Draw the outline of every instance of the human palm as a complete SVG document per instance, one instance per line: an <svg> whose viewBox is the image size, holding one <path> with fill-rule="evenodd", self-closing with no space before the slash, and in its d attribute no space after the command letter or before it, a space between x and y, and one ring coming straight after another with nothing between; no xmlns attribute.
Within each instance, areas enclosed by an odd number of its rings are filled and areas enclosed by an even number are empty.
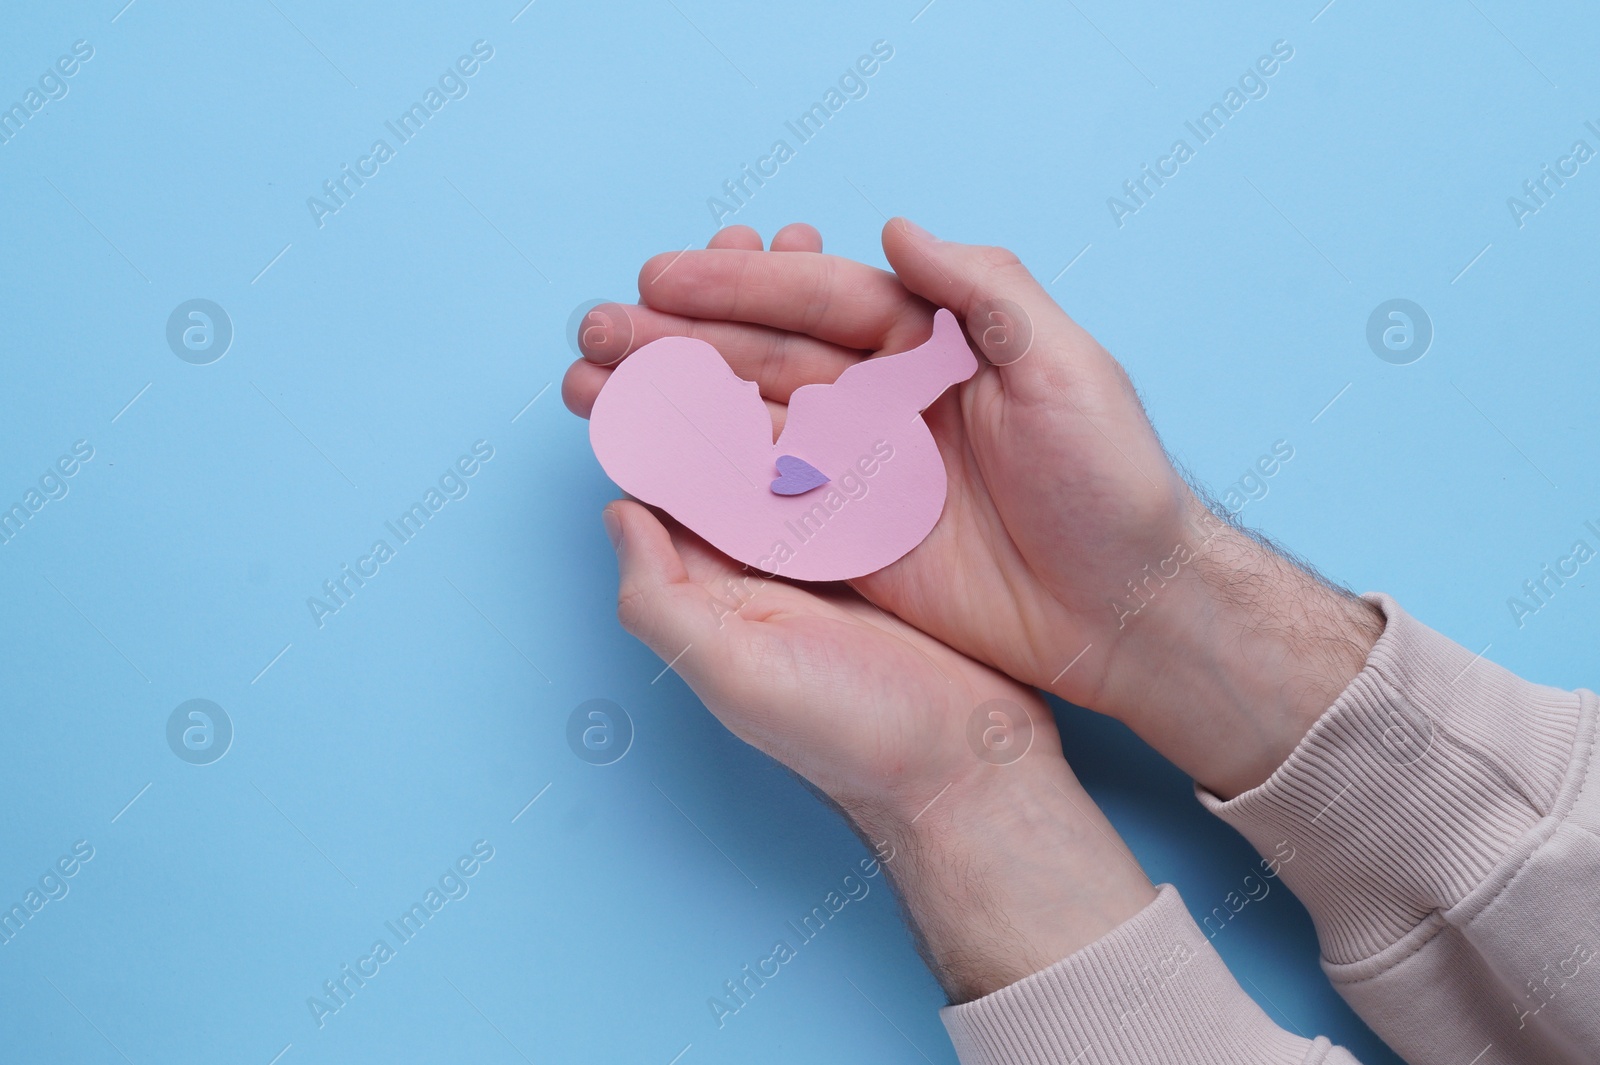
<svg viewBox="0 0 1600 1065"><path fill-rule="evenodd" d="M608 509L620 563L619 612L623 625L669 662L732 732L798 771L848 810L882 811L886 805L915 810L949 785L964 785L994 766L975 741L993 748L1021 742L1059 758L1060 750L1052 718L1034 692L885 614L853 591L836 586L805 587L755 576L674 522L668 527L638 503L618 502ZM994 727L1005 731L998 739L983 734Z"/></svg>

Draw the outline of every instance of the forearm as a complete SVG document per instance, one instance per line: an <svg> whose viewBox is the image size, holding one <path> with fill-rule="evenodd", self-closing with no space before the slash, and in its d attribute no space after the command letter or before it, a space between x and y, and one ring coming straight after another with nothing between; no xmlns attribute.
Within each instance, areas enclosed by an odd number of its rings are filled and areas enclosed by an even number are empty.
<svg viewBox="0 0 1600 1065"><path fill-rule="evenodd" d="M845 813L880 855L925 959L953 1003L942 1016L965 1065L1036 1065L1093 1059L1113 1065L1181 1065L1224 1060L1249 1065L1354 1064L1354 1059L1324 1039L1307 1039L1282 1030L1242 991L1170 886L1158 893L1062 759L1052 729L1024 757L1005 765L984 764L952 781L929 778L896 793L844 802Z"/></svg>
<svg viewBox="0 0 1600 1065"><path fill-rule="evenodd" d="M1306 1039L1279 1028L1239 986L1171 886L1156 890L1057 754L1035 751L1015 764L992 767L975 782L916 797L897 810L856 810L857 827L873 842L893 882L924 957L953 1002L941 1015L964 1065L1049 1065L1092 1060L1109 1065L1191 1065L1220 1061L1249 1065L1356 1065L1354 1058L1325 1039Z"/></svg>
<svg viewBox="0 0 1600 1065"><path fill-rule="evenodd" d="M1295 858L1281 872L1316 921L1326 968L1341 993L1392 1046L1418 1063L1474 1060L1491 1047L1508 1063L1588 1061L1600 1032L1600 1004L1589 963L1600 924L1593 884L1600 871L1600 787L1589 781L1595 759L1594 698L1528 684L1404 615L1393 602L1354 598L1258 540L1197 509L1183 535L1182 565L1151 580L1119 629L1094 708L1118 717L1197 779L1205 803L1267 853L1288 843Z"/></svg>
<svg viewBox="0 0 1600 1065"><path fill-rule="evenodd" d="M1113 642L1098 709L1120 719L1217 795L1232 796L1265 781L1360 670L1383 629L1383 616L1369 604L1329 584L1292 559L1211 514L1197 499L1180 541L1186 561L1173 576L1141 588L1148 599L1135 614L1125 616Z"/></svg>
<svg viewBox="0 0 1600 1065"><path fill-rule="evenodd" d="M986 766L982 772L942 791L932 786L889 807L847 809L862 834L893 856L885 864L924 958L955 1004L980 997L1039 971L1101 937L1145 907L1156 895L1147 877L1057 753L1034 750L1015 764Z"/></svg>

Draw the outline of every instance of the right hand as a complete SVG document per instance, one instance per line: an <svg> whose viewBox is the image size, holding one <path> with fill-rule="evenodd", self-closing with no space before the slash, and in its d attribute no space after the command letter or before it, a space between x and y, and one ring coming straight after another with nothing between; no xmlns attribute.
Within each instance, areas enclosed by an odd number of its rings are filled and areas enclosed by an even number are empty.
<svg viewBox="0 0 1600 1065"><path fill-rule="evenodd" d="M830 380L858 358L909 349L928 338L934 307L945 306L962 319L979 352L994 361L925 412L950 474L945 512L926 540L899 562L851 583L867 598L955 648L1023 681L1123 720L1216 792L1233 794L1263 780L1358 669L1375 636L1366 610L1212 516L1169 461L1122 366L1062 311L1013 255L1000 249L941 242L900 219L883 230L883 248L895 274L824 254L810 227L785 229L767 254L749 229L725 230L705 251L656 255L640 273L641 305L611 310L628 316L628 333L585 330L584 354L563 383L568 406L587 415L611 365L642 344L666 335L693 335L714 344L740 376L757 381L778 418L796 387Z"/></svg>

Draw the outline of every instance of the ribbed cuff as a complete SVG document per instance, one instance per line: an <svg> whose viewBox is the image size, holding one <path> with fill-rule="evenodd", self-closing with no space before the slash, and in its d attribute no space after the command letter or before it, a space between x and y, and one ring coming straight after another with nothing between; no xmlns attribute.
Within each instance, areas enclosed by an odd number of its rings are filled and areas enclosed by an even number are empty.
<svg viewBox="0 0 1600 1065"><path fill-rule="evenodd" d="M942 1009L941 1016L963 1065L1059 1065L1076 1062L1110 1065L1304 1065L1355 1060L1323 1038L1311 1041L1282 1030L1245 994L1190 916L1175 888L1166 884L1145 909L1098 940L1051 967L975 1001Z"/></svg>
<svg viewBox="0 0 1600 1065"><path fill-rule="evenodd" d="M1465 897L1520 845L1551 807L1566 773L1580 721L1580 699L1575 693L1528 683L1413 619L1386 595L1368 595L1387 617L1387 625L1362 670L1266 783L1226 802L1197 786L1200 802L1281 863L1280 876L1307 906L1317 926L1325 959L1335 963L1357 962L1397 942L1434 911L1447 909Z"/></svg>

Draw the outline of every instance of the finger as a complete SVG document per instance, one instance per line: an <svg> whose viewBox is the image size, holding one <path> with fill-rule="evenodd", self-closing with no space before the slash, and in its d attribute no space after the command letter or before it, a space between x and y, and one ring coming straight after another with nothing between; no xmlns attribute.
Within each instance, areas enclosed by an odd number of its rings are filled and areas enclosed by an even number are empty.
<svg viewBox="0 0 1600 1065"><path fill-rule="evenodd" d="M617 554L619 578L618 591L618 618L624 628L669 662L696 642L703 644L706 655L722 642L705 638L717 623L716 601L705 589L692 580L666 528L646 507L632 501L620 500L607 505L602 516Z"/></svg>
<svg viewBox="0 0 1600 1065"><path fill-rule="evenodd" d="M807 253L773 255L739 251L691 251L658 255L646 262L639 275L641 302L660 311L703 319L718 319L744 322L801 333L848 348L877 350L903 314L921 305L892 274L841 257Z"/></svg>
<svg viewBox="0 0 1600 1065"><path fill-rule="evenodd" d="M646 344L663 337L686 336L706 341L718 350L738 376L758 383L764 396L786 402L794 389L810 383L829 383L866 354L797 333L741 323L695 319L635 305L609 304L594 308L590 315L608 320L608 328L587 328L580 331L578 344L585 359L599 366L611 366Z"/></svg>
<svg viewBox="0 0 1600 1065"><path fill-rule="evenodd" d="M582 418L588 419L602 389L611 375L612 369L596 366L583 360L576 360L568 369L563 379L562 388L563 402L571 412ZM777 439L785 424L787 408L784 403L764 397L763 401L773 425L773 440Z"/></svg>
<svg viewBox="0 0 1600 1065"><path fill-rule="evenodd" d="M769 578L748 565L736 561L720 551L671 516L653 511L666 529L691 581L707 589L713 596L733 610L739 609L751 600L757 590L776 586L782 582Z"/></svg>
<svg viewBox="0 0 1600 1065"><path fill-rule="evenodd" d="M795 608L803 603L814 613L822 603L843 614L849 612L852 603L887 620L882 611L870 606L845 585L812 584L802 588L730 558L666 512L650 506L647 511L664 529L689 581L706 590L711 597L718 620L738 614L742 618L758 620L776 609ZM896 619L897 631L914 631ZM761 603L755 602L760 593Z"/></svg>
<svg viewBox="0 0 1600 1065"><path fill-rule="evenodd" d="M902 217L887 222L882 233L884 251L906 289L935 304L948 308L961 318L980 351L1001 368L1006 387L1034 385L1057 388L1067 359L1082 358L1093 364L1112 363L1109 355L1058 306L1017 257L1005 249L941 241Z"/></svg>
<svg viewBox="0 0 1600 1065"><path fill-rule="evenodd" d="M610 371L580 359L570 365L564 376L561 390L563 402L571 412L585 419L590 417L595 402L601 389L610 375Z"/></svg>
<svg viewBox="0 0 1600 1065"><path fill-rule="evenodd" d="M892 635L942 671L947 666L989 674L1001 686L1015 686L1006 677L969 661L937 640L872 604L844 583L796 585L734 561L669 515L662 515L651 509L646 512L667 536L674 557L665 563L675 577L699 586L707 592L717 629L724 628L731 618L759 622L777 614L803 614L813 617L849 618ZM625 506L642 510L637 503L618 501L609 510ZM690 684L697 684L697 672L683 673ZM685 647L694 634L686 630L672 635L685 637Z"/></svg>
<svg viewBox="0 0 1600 1065"><path fill-rule="evenodd" d="M793 251L821 253L824 248L820 232L814 227L805 223L794 223L785 226L774 235L770 247L772 251Z"/></svg>
<svg viewBox="0 0 1600 1065"><path fill-rule="evenodd" d="M707 250L728 250L763 251L763 244L759 233L751 227L742 225L735 225L721 229L708 241Z"/></svg>

